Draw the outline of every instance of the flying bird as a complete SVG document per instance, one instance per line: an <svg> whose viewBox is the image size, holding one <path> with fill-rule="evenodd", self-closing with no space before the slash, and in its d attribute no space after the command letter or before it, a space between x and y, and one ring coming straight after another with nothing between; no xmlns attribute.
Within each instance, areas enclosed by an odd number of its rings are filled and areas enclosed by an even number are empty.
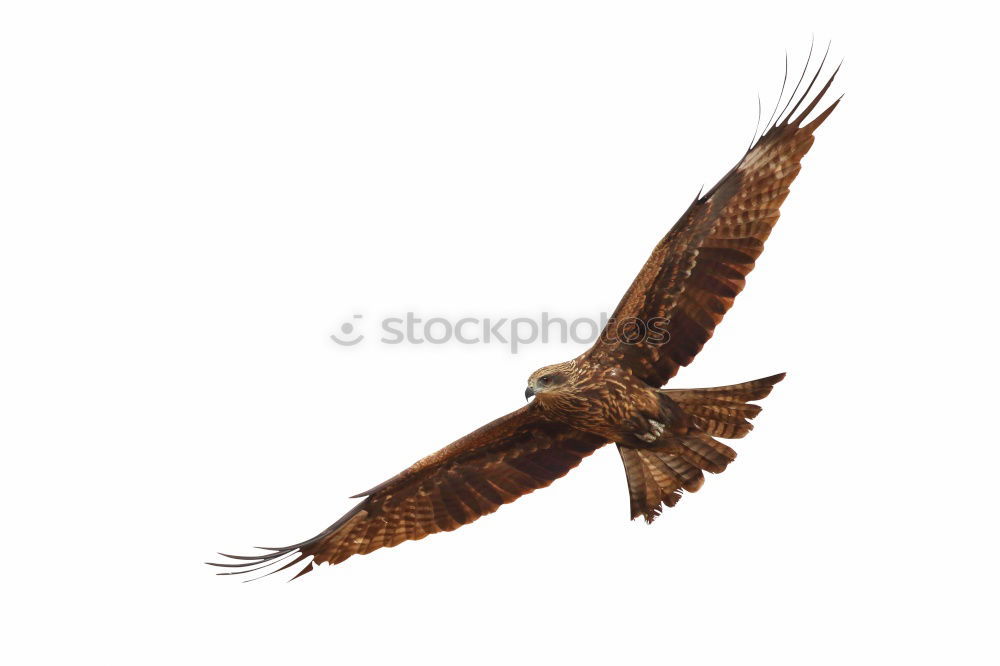
<svg viewBox="0 0 1000 666"><path fill-rule="evenodd" d="M763 249L803 158L813 144L815 130L835 110L839 98L805 123L833 83L837 70L809 101L826 58L801 94L796 94L806 78L809 63L779 114L784 85L771 119L741 159L713 188L699 195L656 247L624 296L595 345L575 359L542 368L529 375L525 396L529 404L484 426L424 458L383 483L353 497L364 499L320 534L296 544L253 555L223 555L234 562L211 564L227 568L223 575L271 568L267 575L305 563L294 579L324 563L339 564L349 558L465 525L561 477L602 446L615 443L625 467L632 519L642 516L648 522L679 501L684 491L696 492L704 483L704 472L722 473L737 453L719 440L745 437L761 407L752 403L767 396L783 374L727 386L696 389L662 389L681 367L691 363L734 302Z"/></svg>

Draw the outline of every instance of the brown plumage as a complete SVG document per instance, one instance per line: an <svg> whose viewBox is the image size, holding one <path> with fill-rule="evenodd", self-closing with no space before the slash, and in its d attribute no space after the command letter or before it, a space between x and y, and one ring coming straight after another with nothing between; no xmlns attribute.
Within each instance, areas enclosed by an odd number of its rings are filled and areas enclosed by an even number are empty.
<svg viewBox="0 0 1000 666"><path fill-rule="evenodd" d="M704 472L721 473L737 454L715 438L745 437L761 407L750 403L767 396L783 374L730 386L702 389L660 389L681 367L690 364L731 306L763 248L817 128L840 102L836 100L806 125L804 121L831 87L836 71L817 94L803 106L819 76L819 70L796 102L753 144L742 159L716 186L695 200L656 248L623 298L597 344L576 359L540 369L530 376L526 396L535 396L534 402L486 425L420 461L380 485L355 497L365 498L338 521L310 540L250 556L231 556L225 573L244 573L277 565L269 574L306 562L337 564L353 556L462 526L563 476L601 446L615 441L626 470L632 518L642 515L649 522L680 499L682 491L695 492L704 483ZM309 563L295 577L313 570ZM796 98L798 84L785 108Z"/></svg>

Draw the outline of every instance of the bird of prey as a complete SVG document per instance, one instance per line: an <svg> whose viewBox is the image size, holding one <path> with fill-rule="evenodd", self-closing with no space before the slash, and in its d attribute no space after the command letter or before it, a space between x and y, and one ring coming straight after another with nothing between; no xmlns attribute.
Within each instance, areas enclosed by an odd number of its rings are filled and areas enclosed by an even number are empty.
<svg viewBox="0 0 1000 666"><path fill-rule="evenodd" d="M573 360L541 368L530 375L525 395L531 402L431 454L386 481L358 495L360 503L318 535L289 547L267 548L260 555L228 556L226 575L270 568L271 574L305 562L295 579L323 563L339 564L351 557L444 531L452 531L562 477L600 447L614 442L625 466L632 519L642 516L651 523L665 506L674 507L684 491L695 492L702 486L705 472L720 473L737 457L734 450L716 438L742 438L761 408L751 402L766 397L783 374L727 386L697 389L662 389L681 367L688 365L710 337L742 289L779 215L779 209L800 169L800 161L814 142L814 132L840 102L839 98L806 122L830 87L837 72L808 100L823 68L823 62L800 96L797 91L806 79L805 69L780 114L776 106L762 133L735 166L715 186L697 198L654 249L593 347Z"/></svg>

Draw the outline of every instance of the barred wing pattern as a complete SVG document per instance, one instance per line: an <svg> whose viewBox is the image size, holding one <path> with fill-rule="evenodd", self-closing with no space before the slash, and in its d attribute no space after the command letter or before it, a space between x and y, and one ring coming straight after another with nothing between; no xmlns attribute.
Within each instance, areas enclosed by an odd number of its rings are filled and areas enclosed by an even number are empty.
<svg viewBox="0 0 1000 666"><path fill-rule="evenodd" d="M742 289L778 217L780 207L800 169L800 162L813 143L813 132L837 106L839 98L807 124L802 124L829 89L837 71L796 118L792 118L820 76L818 70L794 107L772 125L748 151L740 162L711 190L697 199L657 246L619 304L605 332L588 354L599 362L620 363L650 385L662 386L683 366L688 365L710 337ZM666 331L670 338L659 342L650 340L633 343L616 339L611 328L633 319L646 323L667 318Z"/></svg>
<svg viewBox="0 0 1000 666"><path fill-rule="evenodd" d="M606 442L601 438L546 419L536 404L532 403L492 422L416 463L395 477L356 497L367 496L364 500L330 527L311 539L284 548L264 548L268 553L252 556L223 555L239 562L213 565L232 569L228 574L244 573L282 564L264 575L277 572L312 559L295 577L308 573L319 563L337 564L356 554L364 554L443 531L451 531L560 478Z"/></svg>

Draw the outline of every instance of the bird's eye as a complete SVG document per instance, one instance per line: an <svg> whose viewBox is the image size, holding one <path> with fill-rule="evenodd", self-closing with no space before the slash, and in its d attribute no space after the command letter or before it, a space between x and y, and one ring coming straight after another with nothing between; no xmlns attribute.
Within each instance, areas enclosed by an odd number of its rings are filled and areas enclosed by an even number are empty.
<svg viewBox="0 0 1000 666"><path fill-rule="evenodd" d="M545 385L546 385L550 384L551 380L552 379L548 376L544 376L539 379L540 384Z"/></svg>

